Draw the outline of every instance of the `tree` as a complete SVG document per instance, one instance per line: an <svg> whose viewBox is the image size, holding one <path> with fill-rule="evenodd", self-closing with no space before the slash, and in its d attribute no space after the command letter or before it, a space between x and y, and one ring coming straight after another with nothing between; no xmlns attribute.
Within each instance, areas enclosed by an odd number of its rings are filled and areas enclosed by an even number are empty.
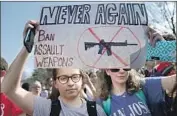
<svg viewBox="0 0 177 116"><path fill-rule="evenodd" d="M176 3L174 2L146 2L146 5L148 16L149 25L153 26L156 29L161 32L165 34L166 33L172 34L176 36L176 17L175 19L176 15Z"/></svg>
<svg viewBox="0 0 177 116"><path fill-rule="evenodd" d="M169 6L167 2L164 2L164 4L162 4L162 8L161 11L163 14L163 16L168 23L169 26L175 36L177 36L176 34L175 21L175 12L176 14L175 10L176 12L175 5L175 1L173 5L173 9L171 12Z"/></svg>
<svg viewBox="0 0 177 116"><path fill-rule="evenodd" d="M47 78L52 77L52 72L51 74L52 69L48 69L38 68L39 69L34 69L34 71L31 77L25 80L24 82L32 83L33 82L37 80L41 82L42 84Z"/></svg>
<svg viewBox="0 0 177 116"><path fill-rule="evenodd" d="M157 2L156 4L157 6L160 10L160 14L157 15L162 15L162 17L161 21L159 21L155 20L157 21L153 21L157 23L162 22L160 23L164 22L164 24L163 24L166 28L171 30L174 35L177 36L176 33L176 24L175 26L176 22L176 16L175 18L176 14L176 8L175 4L176 6L175 2Z"/></svg>

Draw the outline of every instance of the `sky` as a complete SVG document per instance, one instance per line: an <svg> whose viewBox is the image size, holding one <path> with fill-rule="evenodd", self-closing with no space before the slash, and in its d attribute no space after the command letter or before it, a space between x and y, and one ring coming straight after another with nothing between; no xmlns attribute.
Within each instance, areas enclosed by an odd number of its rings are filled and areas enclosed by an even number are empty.
<svg viewBox="0 0 177 116"><path fill-rule="evenodd" d="M28 20L34 19L35 20L39 20L40 16L40 11L42 6L58 5L67 4L74 4L77 2L1 2L1 56L5 58L9 64L11 64L23 46L23 40L22 35L24 27L24 26ZM32 72L34 68L34 59L33 54L29 54L31 55L29 56L26 64L25 65L25 71L30 72ZM79 5L81 3L80 1Z"/></svg>
<svg viewBox="0 0 177 116"><path fill-rule="evenodd" d="M21 49L23 45L23 41L22 34L24 26L27 21L32 19L37 20L39 20L41 7L44 6L54 5L71 4L76 3L74 2L59 2L55 3L51 2L1 2L1 56L5 58L10 65ZM32 72L34 68L34 66L33 55L31 54L28 58L27 62L25 65L25 71L28 72Z"/></svg>
<svg viewBox="0 0 177 116"><path fill-rule="evenodd" d="M5 58L9 64L11 64L23 46L23 40L22 35L24 27L24 26L28 20L34 19L35 20L39 20L40 12L42 6L44 6L55 5L57 3L50 2L1 2L1 56ZM26 64L25 65L25 70L26 72L30 72L33 71L34 67L34 63L33 56L31 53L30 56L29 56ZM58 5L59 4L70 4L67 2L65 3L61 2L57 2Z"/></svg>

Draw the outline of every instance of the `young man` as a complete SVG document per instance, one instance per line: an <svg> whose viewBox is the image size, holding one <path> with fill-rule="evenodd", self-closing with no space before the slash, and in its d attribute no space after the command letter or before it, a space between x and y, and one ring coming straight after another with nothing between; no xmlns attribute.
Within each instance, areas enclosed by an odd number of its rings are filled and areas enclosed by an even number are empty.
<svg viewBox="0 0 177 116"><path fill-rule="evenodd" d="M0 93L0 97L1 101L0 99L1 109L0 116L21 116L23 115L23 111L18 107L10 100L8 98L4 93ZM1 58L0 70L1 72L0 79L1 77L1 84L3 80L5 75L8 68L8 65L5 59L3 58Z"/></svg>
<svg viewBox="0 0 177 116"><path fill-rule="evenodd" d="M91 106L90 104L85 104L89 102L80 97L80 92L82 88L82 84L84 83L84 79L89 79L89 77L84 76L79 69L63 68L54 70L56 71L55 76L53 73L54 83L55 87L60 94L57 98L57 103L53 104L53 101L42 98L43 97L33 95L32 93L25 90L21 88L20 83L22 75L22 71L26 60L31 50L27 49L27 47L23 47L22 49L16 58L11 65L10 68L11 69L6 76L6 77L2 84L2 91L6 93L8 96L10 98L22 108L23 108L26 113L30 115L37 116L49 116L49 115L53 116L59 113L60 114L56 116L88 116L88 114L90 114L90 111L94 111L96 113L93 115L89 115L89 116L93 116L97 113L97 116L106 116L102 108L98 105ZM38 24L36 21L30 21L26 24L24 32L24 39L28 28L37 28ZM87 112L87 108L89 108L92 110L88 111ZM86 107L88 106L86 105L90 106L92 107ZM57 108L54 106L58 106ZM92 90L92 85L91 88Z"/></svg>

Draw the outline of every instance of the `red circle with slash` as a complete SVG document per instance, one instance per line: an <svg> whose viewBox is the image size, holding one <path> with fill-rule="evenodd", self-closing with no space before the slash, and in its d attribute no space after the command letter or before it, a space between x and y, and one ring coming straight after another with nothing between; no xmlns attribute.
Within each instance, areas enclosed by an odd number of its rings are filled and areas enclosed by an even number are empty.
<svg viewBox="0 0 177 116"><path fill-rule="evenodd" d="M136 57L132 60L131 59L131 63L135 62L139 56L141 52L141 45L140 41L137 37L128 27L118 26L102 26L98 27L92 27L87 29L83 32L78 40L77 49L77 51L79 58L83 64L84 64L89 67L101 69L105 69L107 67L103 68L97 67L94 65L99 61L102 56L106 51L106 48L103 52L93 65L89 65L85 62L82 60L81 55L79 51L79 49L80 41L85 32L89 31L99 43L101 40L96 34L93 30L94 28L98 28L105 27L103 28L108 27L118 27L120 28L117 32L113 37L110 42L112 42L115 38L116 37L117 37L119 33L120 33L122 29L128 29L133 36L133 40L134 39L138 42L138 46L140 50L139 51ZM122 59L117 55L113 52L112 53L112 54L117 60L123 64L125 65L123 66L127 66L130 64L127 64L127 63L122 60L124 59ZM122 68L120 67L112 67L115 68Z"/></svg>

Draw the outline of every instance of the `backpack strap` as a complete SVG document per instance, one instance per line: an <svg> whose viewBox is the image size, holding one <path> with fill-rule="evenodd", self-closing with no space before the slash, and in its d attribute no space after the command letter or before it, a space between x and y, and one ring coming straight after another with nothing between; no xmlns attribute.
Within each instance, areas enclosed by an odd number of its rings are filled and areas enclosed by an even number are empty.
<svg viewBox="0 0 177 116"><path fill-rule="evenodd" d="M135 93L137 97L141 100L142 100L142 102L146 104L146 98L143 91L141 90L139 90L139 91Z"/></svg>
<svg viewBox="0 0 177 116"><path fill-rule="evenodd" d="M88 101L87 99L87 111L89 115L90 116L97 116L96 102L94 101Z"/></svg>
<svg viewBox="0 0 177 116"><path fill-rule="evenodd" d="M108 100L106 100L102 102L103 106L103 108L105 112L108 116L111 114L111 99L110 94L107 99Z"/></svg>
<svg viewBox="0 0 177 116"><path fill-rule="evenodd" d="M50 116L59 116L59 114L61 110L61 105L59 100L57 100L59 99L52 101L51 105L51 109Z"/></svg>

